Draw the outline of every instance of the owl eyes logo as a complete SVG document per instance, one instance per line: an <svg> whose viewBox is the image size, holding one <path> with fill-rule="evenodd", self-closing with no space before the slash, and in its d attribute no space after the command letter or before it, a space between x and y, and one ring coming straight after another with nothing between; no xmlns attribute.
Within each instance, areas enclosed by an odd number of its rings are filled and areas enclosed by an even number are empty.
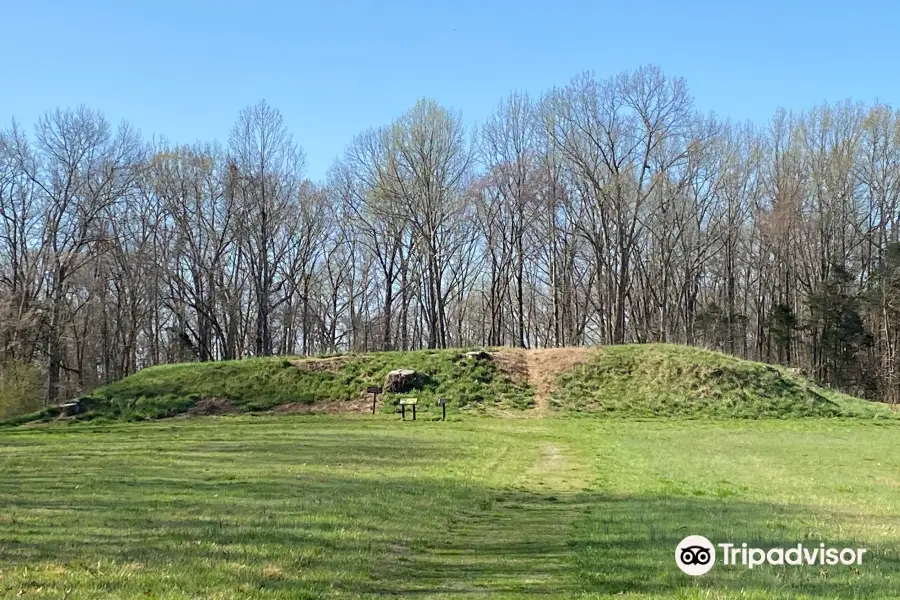
<svg viewBox="0 0 900 600"><path fill-rule="evenodd" d="M711 549L700 546L689 546L681 550L681 563L688 565L705 565L711 560Z"/></svg>
<svg viewBox="0 0 900 600"><path fill-rule="evenodd" d="M680 542L676 548L675 557L677 566L685 573L689 575L696 576L703 575L713 568L715 564L715 547L708 539L702 536L694 535L685 538Z"/></svg>

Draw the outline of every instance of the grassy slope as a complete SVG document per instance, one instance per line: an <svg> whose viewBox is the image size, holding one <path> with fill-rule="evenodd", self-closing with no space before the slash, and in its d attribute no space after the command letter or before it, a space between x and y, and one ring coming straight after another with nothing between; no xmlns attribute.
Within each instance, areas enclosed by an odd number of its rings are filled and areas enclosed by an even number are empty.
<svg viewBox="0 0 900 600"><path fill-rule="evenodd" d="M0 443L0 596L73 600L141 598L226 600L405 597L409 598L694 599L896 598L900 579L900 460L896 425L844 421L642 422L562 419L520 420L503 419L405 423L386 417L213 417L142 424L112 424L6 430ZM858 573L844 566L737 569L718 566L705 577L689 578L674 567L674 545L687 534L703 534L715 542L746 542L763 547L824 543L870 549Z"/></svg>
<svg viewBox="0 0 900 600"><path fill-rule="evenodd" d="M525 384L515 382L501 373L491 361L476 361L465 357L461 350L436 350L430 351L368 353L315 361L279 358L260 358L225 362L176 364L153 367L95 391L86 402L90 409L86 416L133 420L159 418L186 412L202 398L228 399L236 408L248 411L259 411L289 403L308 404L331 402L359 402L367 386L382 385L388 371L400 368L411 368L427 375L423 390L410 394L418 397L421 408L427 411L442 396L449 398L455 408L527 408L532 403L533 391ZM385 410L393 410L394 395L388 394L378 398Z"/></svg>
<svg viewBox="0 0 900 600"><path fill-rule="evenodd" d="M550 403L553 408L568 411L626 417L749 418L845 417L876 418L896 418L896 414L883 404L861 400L816 386L780 367L742 360L726 354L682 346L663 344L605 346L587 362L560 375Z"/></svg>
<svg viewBox="0 0 900 600"><path fill-rule="evenodd" d="M149 368L118 382L99 389L84 400L88 410L81 418L143 420L172 416L189 411L202 399L225 399L239 411L264 411L285 403L320 407L326 404L338 409L363 408L363 392L368 386L382 384L389 369L411 368L427 375L423 390L413 393L420 398L420 411L436 410L435 400L442 396L451 399L451 410L506 411L534 407L535 388L524 380L529 377L527 362L523 373L495 361L475 361L465 357L462 350L433 350L409 352L384 352L309 360L277 358L263 358L211 363L174 364ZM550 406L565 413L635 418L783 418L816 417L893 418L900 416L885 405L858 399L816 386L785 369L696 348L662 344L610 346L595 351L587 362L562 372L550 394ZM52 410L6 422L10 425L56 417ZM397 396L382 397L382 411L395 411Z"/></svg>

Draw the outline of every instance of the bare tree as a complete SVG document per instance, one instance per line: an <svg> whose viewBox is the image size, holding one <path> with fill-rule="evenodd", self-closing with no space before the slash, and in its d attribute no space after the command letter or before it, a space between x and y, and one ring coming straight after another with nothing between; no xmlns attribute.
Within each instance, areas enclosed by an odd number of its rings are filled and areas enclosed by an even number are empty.
<svg viewBox="0 0 900 600"><path fill-rule="evenodd" d="M526 260L525 239L536 217L536 208L535 204L538 150L537 121L533 104L527 95L515 93L507 98L482 128L482 153L487 172L498 192L497 200L509 206L508 212L511 242L514 250L515 310L517 326L516 345L526 348L525 320L525 299L524 295Z"/></svg>
<svg viewBox="0 0 900 600"><path fill-rule="evenodd" d="M449 291L446 279L451 256L467 243L467 233L458 226L460 220L466 218L464 196L471 174L472 150L460 117L452 113L430 100L422 100L391 127L392 160L391 165L392 184L397 191L396 195L414 232L417 248L425 262L421 293L422 306L427 326L429 347L446 347L448 342L446 301Z"/></svg>
<svg viewBox="0 0 900 600"><path fill-rule="evenodd" d="M104 252L108 247L102 220L109 207L124 197L133 186L140 168L141 148L137 134L124 123L115 133L102 116L83 107L73 110L50 112L41 117L36 128L34 149L30 148L23 138L17 138L15 150L17 165L34 186L43 206L42 259L47 278L49 312L47 354L48 376L47 400L52 403L57 400L63 354L62 341L64 298L71 276L92 259L95 254Z"/></svg>
<svg viewBox="0 0 900 600"><path fill-rule="evenodd" d="M299 188L306 157L286 129L281 113L263 101L242 111L232 131L230 139L230 158L235 168L234 177L242 210L240 216L240 239L246 249L247 263L253 286L256 315L255 351L257 355L270 355L274 351L270 328L273 298L282 291L283 281L278 277L280 264L286 259L290 246L290 233L286 227L291 214L296 214Z"/></svg>

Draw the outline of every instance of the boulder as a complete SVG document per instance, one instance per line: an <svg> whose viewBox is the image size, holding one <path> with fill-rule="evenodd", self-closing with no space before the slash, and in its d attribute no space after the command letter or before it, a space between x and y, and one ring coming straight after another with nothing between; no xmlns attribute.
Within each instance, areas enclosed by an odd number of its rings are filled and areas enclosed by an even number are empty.
<svg viewBox="0 0 900 600"><path fill-rule="evenodd" d="M58 407L58 416L65 417L69 417L75 415L81 411L81 406L80 402L76 400L77 401L73 401L61 404Z"/></svg>
<svg viewBox="0 0 900 600"><path fill-rule="evenodd" d="M473 360L491 360L492 356L487 352L482 350L476 351L470 351L465 353L465 356Z"/></svg>
<svg viewBox="0 0 900 600"><path fill-rule="evenodd" d="M383 388L385 392L396 393L401 393L417 387L420 385L421 378L415 370L407 369L397 369L387 373Z"/></svg>

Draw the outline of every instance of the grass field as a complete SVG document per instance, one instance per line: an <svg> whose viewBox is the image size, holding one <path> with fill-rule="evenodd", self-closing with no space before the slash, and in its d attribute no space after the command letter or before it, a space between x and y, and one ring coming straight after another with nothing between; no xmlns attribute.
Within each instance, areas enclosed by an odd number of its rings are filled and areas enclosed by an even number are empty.
<svg viewBox="0 0 900 600"><path fill-rule="evenodd" d="M301 416L176 419L148 423L57 426L0 430L0 598L280 599L405 597L424 598L900 598L900 453L897 424L842 420L764 421L630 421L622 420L465 418L444 423L427 420L403 423L391 417ZM824 543L870 549L861 567L762 567L752 570L719 566L698 579L680 573L674 562L674 545L689 533L766 547Z"/></svg>

